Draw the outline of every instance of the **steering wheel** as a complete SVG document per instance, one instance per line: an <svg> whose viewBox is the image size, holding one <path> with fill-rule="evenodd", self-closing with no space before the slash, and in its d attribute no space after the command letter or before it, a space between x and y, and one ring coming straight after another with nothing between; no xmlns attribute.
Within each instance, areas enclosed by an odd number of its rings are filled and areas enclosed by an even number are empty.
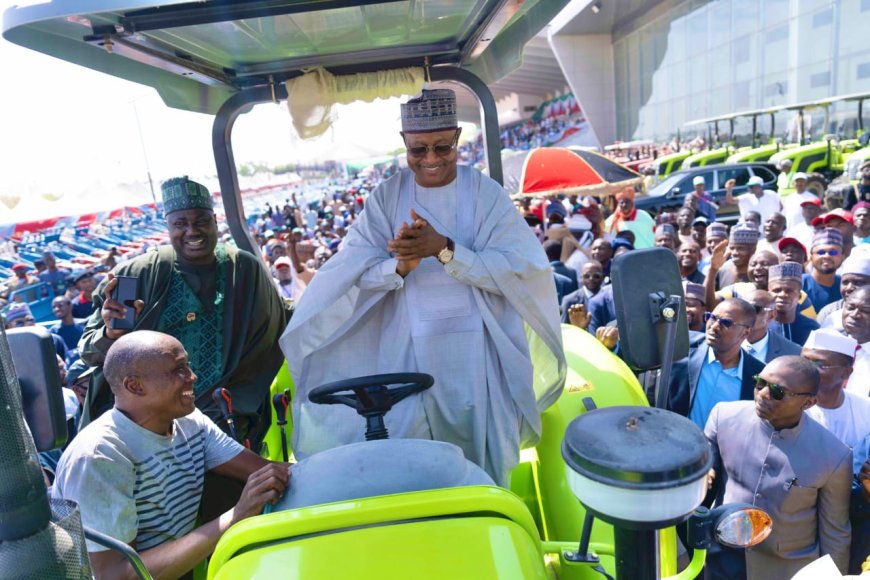
<svg viewBox="0 0 870 580"><path fill-rule="evenodd" d="M424 373L393 373L390 374L373 375L342 380L317 387L309 393L308 398L312 403L323 404L343 404L354 409L367 420L366 440L383 439L389 438L383 419L384 415L395 405L409 396L426 390L434 384L434 377Z"/></svg>

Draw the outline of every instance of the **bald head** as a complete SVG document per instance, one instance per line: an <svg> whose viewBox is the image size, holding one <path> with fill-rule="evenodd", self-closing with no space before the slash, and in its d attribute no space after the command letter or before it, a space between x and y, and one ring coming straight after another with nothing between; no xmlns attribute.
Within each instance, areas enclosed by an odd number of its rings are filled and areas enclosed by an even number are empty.
<svg viewBox="0 0 870 580"><path fill-rule="evenodd" d="M104 374L116 397L124 390L124 382L126 378L133 376L147 375L149 371L155 367L156 361L170 355L178 348L184 349L180 342L172 336L158 332L142 330L129 333L116 340L107 353L103 368Z"/></svg>
<svg viewBox="0 0 870 580"><path fill-rule="evenodd" d="M820 377L819 371L815 363L800 356L789 355L775 358L766 365L765 371L778 373L789 378L785 386L794 392L806 392L815 394L819 391Z"/></svg>

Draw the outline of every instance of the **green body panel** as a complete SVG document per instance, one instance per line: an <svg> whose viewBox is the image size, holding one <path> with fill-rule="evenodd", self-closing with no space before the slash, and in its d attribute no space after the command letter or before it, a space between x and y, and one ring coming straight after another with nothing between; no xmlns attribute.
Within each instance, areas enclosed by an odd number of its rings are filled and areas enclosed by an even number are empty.
<svg viewBox="0 0 870 580"><path fill-rule="evenodd" d="M296 577L287 569L273 566L285 566L294 561L313 560L304 577L319 578L353 578L411 577L427 570L422 559L432 554L443 559L448 554L463 566L468 562L469 569L481 571L486 563L474 564L473 559L486 560L486 554L480 554L481 545L489 545L486 551L499 566L513 575L502 576L522 578L525 571L535 572L527 577L543 577L543 551L534 521L522 501L509 491L493 486L472 486L366 498L273 513L245 520L230 528L219 541L209 565L209 578L268 577ZM349 552L343 551L344 557L330 557L329 551L332 539L350 551L355 543L373 553L382 543L380 557L369 561L370 570L366 570L359 560L352 576L345 575ZM245 556L242 569L233 564L236 574L224 573L223 568L240 556ZM252 550L252 546L280 542L276 550ZM404 552L408 565L398 566L395 559L398 552ZM454 528L436 526L439 521L457 523ZM285 558L278 554L283 547L293 554ZM414 520L420 520L413 528L407 525ZM363 528L371 529L362 540ZM459 532L464 527L469 528L465 534ZM438 530L431 538L429 530ZM321 539L329 540L325 546Z"/></svg>
<svg viewBox="0 0 870 580"><path fill-rule="evenodd" d="M760 162L769 160L775 154L781 150L782 146L775 144L770 144L755 148L744 148L738 151L727 158L726 163L755 162Z"/></svg>
<svg viewBox="0 0 870 580"><path fill-rule="evenodd" d="M542 538L559 541L576 541L583 526L585 511L568 486L565 464L561 454L561 443L568 425L574 418L587 411L582 399L591 398L596 407L623 405L648 406L648 402L633 372L621 359L611 353L591 334L576 327L563 325L563 343L569 369L564 393L556 403L542 414L542 437L536 448L539 474L541 502L546 526ZM663 531L661 540L662 552L662 575L676 574L676 548L674 531L670 529ZM596 520L592 531L591 542L608 545L613 545L613 531L609 524ZM612 560L606 557L601 558L606 568L612 571Z"/></svg>
<svg viewBox="0 0 870 580"><path fill-rule="evenodd" d="M683 160L681 168L691 168L724 163L732 153L733 149L726 147L703 151L692 155Z"/></svg>
<svg viewBox="0 0 870 580"><path fill-rule="evenodd" d="M542 438L536 447L523 450L520 463L512 475L511 492L497 487L465 487L368 498L263 515L237 524L221 539L209 565L209 579L270 576L384 578L420 576L486 578L537 578L545 574L543 541L551 541L548 551L556 552L545 560L560 578L581 580L601 577L590 565L567 562L556 545L577 545L586 513L569 488L560 445L567 425L586 410L582 399L590 396L597 406L628 405L647 406L647 400L631 370L589 333L569 325L561 326L568 368L565 391L556 403L542 414ZM612 527L597 520L592 531L592 545L607 570L614 572ZM673 575L676 570L676 539L672 528L661 534L662 576ZM273 394L292 387L292 380L284 365L272 387ZM267 436L268 456L280 456L280 438L274 425ZM250 546L262 544L272 544L251 551ZM429 560L436 553L438 560Z"/></svg>
<svg viewBox="0 0 870 580"><path fill-rule="evenodd" d="M680 169L685 159L692 155L692 151L681 151L659 157L654 163L656 170L656 177L660 180L666 177L672 173Z"/></svg>
<svg viewBox="0 0 870 580"><path fill-rule="evenodd" d="M300 541L288 541L249 551L228 562L214 578L228 580L242 578L305 578L320 579L339 578L401 580L417 577L441 578L547 579L543 559L538 552L537 541L511 520L494 517L466 517L420 522L400 523L317 536Z"/></svg>
<svg viewBox="0 0 870 580"><path fill-rule="evenodd" d="M772 156L769 160L773 163L778 163L786 159L792 160L792 174L798 172L808 173L828 170L830 164L829 155L829 148L833 158L838 153L836 148L833 144L829 146L828 142L815 142L810 144L784 150Z"/></svg>
<svg viewBox="0 0 870 580"><path fill-rule="evenodd" d="M272 423L263 440L263 446L260 451L261 455L273 461L283 461L280 428L278 427L274 407L272 407ZM295 397L295 386L285 359L270 388L270 405L274 395L289 389L291 398ZM287 440L288 453L292 454L291 435L293 426L291 411L289 407L286 418L287 424L285 428Z"/></svg>

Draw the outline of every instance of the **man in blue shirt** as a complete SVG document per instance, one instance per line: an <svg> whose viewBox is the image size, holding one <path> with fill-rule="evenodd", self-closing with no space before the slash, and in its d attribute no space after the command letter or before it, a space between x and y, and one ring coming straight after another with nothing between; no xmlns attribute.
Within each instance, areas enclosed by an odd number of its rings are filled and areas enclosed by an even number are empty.
<svg viewBox="0 0 870 580"><path fill-rule="evenodd" d="M68 270L58 268L53 253L46 250L43 254L43 259L46 269L38 274L39 280L49 285L55 296L60 296L65 293L67 286L67 279L70 274Z"/></svg>
<svg viewBox="0 0 870 580"><path fill-rule="evenodd" d="M78 343L84 331L84 323L76 321L72 313L71 301L65 295L60 295L53 299L52 304L52 311L59 321L50 328L50 332L59 336L62 338L67 348L67 364L70 364L79 358L78 351Z"/></svg>
<svg viewBox="0 0 870 580"><path fill-rule="evenodd" d="M688 357L674 363L669 383L668 409L687 417L703 428L713 407L720 401L752 400L754 392L753 376L763 369L764 364L741 349L742 342L747 338L756 318L756 312L753 306L740 298L723 300L707 317L705 334L690 332L690 347Z"/></svg>
<svg viewBox="0 0 870 580"><path fill-rule="evenodd" d="M809 298L817 312L829 304L841 299L840 286L840 276L836 272L844 258L842 234L837 230L830 227L814 234L810 258L812 265L812 271L802 277L802 288Z"/></svg>

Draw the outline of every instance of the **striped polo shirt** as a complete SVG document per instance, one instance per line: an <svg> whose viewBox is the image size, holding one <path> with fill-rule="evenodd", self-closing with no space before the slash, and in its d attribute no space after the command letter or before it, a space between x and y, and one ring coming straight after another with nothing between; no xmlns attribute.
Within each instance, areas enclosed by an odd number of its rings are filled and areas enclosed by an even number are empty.
<svg viewBox="0 0 870 580"><path fill-rule="evenodd" d="M142 428L117 409L112 409L80 432L64 453L58 465L52 497L74 500L80 507L83 524L126 543L135 542L138 552L184 536L193 529L202 494L205 472L231 460L243 450L242 446L228 437L209 419L198 410L185 417L175 420L171 436L163 436ZM88 550L95 553L106 549L89 541Z"/></svg>

